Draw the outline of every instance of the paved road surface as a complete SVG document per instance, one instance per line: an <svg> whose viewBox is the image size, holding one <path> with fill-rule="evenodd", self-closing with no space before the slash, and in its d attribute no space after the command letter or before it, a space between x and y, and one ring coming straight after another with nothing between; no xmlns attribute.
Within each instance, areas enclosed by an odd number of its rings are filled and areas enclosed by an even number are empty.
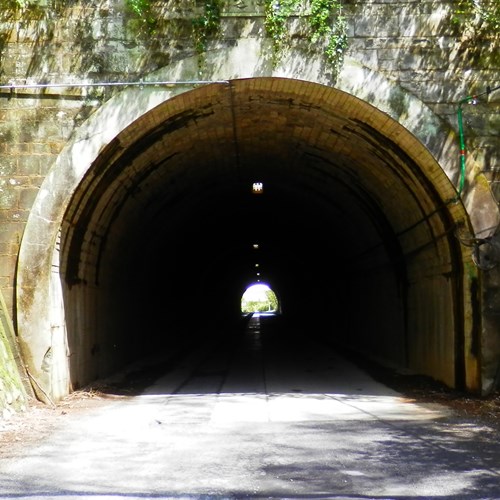
<svg viewBox="0 0 500 500"><path fill-rule="evenodd" d="M72 416L42 443L0 462L0 498L73 500L78 499L265 499L500 499L500 447L498 436L490 429L459 420L443 407L415 404L375 381L323 345L290 339L287 343L267 341L256 317L241 342L225 347L207 345L186 357L139 396L110 402L99 409Z"/></svg>

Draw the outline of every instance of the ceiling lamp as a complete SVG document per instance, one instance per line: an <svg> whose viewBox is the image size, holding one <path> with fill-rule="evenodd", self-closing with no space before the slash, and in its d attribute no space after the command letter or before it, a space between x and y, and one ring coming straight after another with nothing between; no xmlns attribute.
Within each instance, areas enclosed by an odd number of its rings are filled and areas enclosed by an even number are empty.
<svg viewBox="0 0 500 500"><path fill-rule="evenodd" d="M253 194L262 194L263 192L263 183L261 182L254 182L252 186L252 190Z"/></svg>

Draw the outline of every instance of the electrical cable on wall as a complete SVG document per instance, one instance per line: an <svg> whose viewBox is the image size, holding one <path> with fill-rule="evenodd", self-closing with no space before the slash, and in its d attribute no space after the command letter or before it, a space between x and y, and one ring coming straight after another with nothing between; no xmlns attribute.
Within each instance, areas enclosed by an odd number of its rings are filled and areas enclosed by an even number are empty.
<svg viewBox="0 0 500 500"><path fill-rule="evenodd" d="M121 87L134 86L138 87L155 86L195 85L204 85L216 83L229 83L229 80L191 80L169 81L142 81L124 82L99 82L77 83L55 83L13 84L6 84L0 85L0 90L9 90L13 91L23 89L38 89L61 88L75 88L98 87Z"/></svg>

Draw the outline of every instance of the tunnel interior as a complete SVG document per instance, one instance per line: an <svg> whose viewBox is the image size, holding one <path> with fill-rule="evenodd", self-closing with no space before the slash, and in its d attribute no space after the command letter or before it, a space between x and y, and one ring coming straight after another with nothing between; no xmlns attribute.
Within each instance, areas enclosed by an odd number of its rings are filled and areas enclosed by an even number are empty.
<svg viewBox="0 0 500 500"><path fill-rule="evenodd" d="M384 113L346 93L321 85L284 79L262 78L201 86L167 101L145 114L110 142L91 166L72 197L61 228L60 275L63 291L72 385L75 389L140 357L231 334L242 321L240 305L243 291L256 280L256 268L279 298L281 314L289 327L289 334L314 336L333 345L341 345L378 361L424 373L453 386L459 384L457 366L464 362L459 339L463 329L460 251L450 231L454 223L454 205L446 202L453 194L453 187L425 148L410 133ZM254 183L261 183L262 191L254 192Z"/></svg>

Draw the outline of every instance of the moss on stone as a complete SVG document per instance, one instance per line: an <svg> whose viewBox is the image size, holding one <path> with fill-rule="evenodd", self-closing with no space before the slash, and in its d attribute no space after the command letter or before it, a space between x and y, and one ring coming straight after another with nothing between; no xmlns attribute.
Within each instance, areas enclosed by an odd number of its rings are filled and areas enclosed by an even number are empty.
<svg viewBox="0 0 500 500"><path fill-rule="evenodd" d="M4 412L9 410L16 411L23 410L26 406L26 401L24 389L22 383L9 342L2 323L0 321L0 411Z"/></svg>

